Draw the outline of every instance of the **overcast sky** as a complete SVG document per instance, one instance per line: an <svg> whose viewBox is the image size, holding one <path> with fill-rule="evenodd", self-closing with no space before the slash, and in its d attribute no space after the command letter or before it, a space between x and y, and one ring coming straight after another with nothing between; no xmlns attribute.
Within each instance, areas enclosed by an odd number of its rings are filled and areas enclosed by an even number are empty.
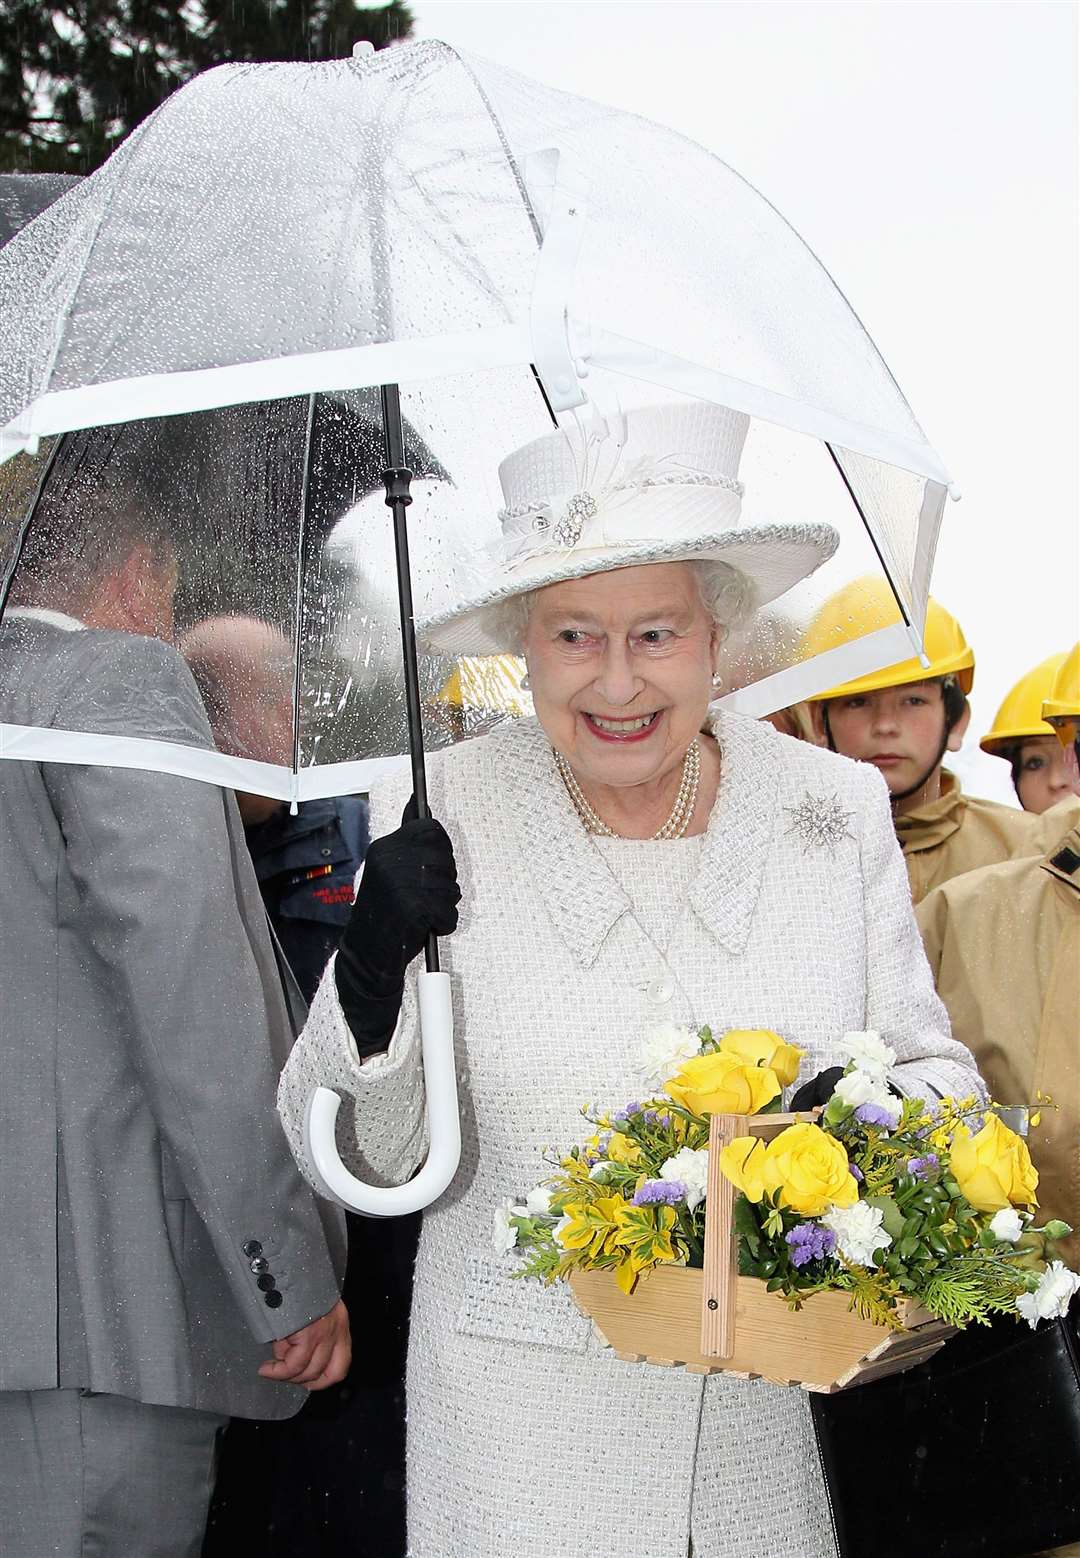
<svg viewBox="0 0 1080 1558"><path fill-rule="evenodd" d="M563 89L638 112L691 136L727 160L776 204L831 271L863 320L964 495L947 507L932 592L959 617L977 653L972 739L958 766L970 790L1011 800L1007 766L973 749L1007 688L1029 666L1080 637L1077 165L1077 9L1066 3L780 3L655 3L414 0L418 37L438 37Z"/></svg>

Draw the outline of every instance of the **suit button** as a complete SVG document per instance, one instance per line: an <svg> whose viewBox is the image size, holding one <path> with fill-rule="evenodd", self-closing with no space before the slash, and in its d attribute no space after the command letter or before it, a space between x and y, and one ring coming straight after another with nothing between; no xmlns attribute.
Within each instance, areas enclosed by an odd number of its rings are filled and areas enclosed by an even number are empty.
<svg viewBox="0 0 1080 1558"><path fill-rule="evenodd" d="M257 1279L257 1287L264 1292L272 1292L276 1287L276 1279L270 1274L262 1274Z"/></svg>
<svg viewBox="0 0 1080 1558"><path fill-rule="evenodd" d="M264 1273L270 1270L270 1266L268 1261L265 1257L258 1255L250 1261L250 1268L253 1273L257 1275Z"/></svg>
<svg viewBox="0 0 1080 1558"><path fill-rule="evenodd" d="M283 1302L283 1295L279 1292L274 1290L267 1292L264 1296L264 1303L271 1308L276 1308L281 1306Z"/></svg>
<svg viewBox="0 0 1080 1558"><path fill-rule="evenodd" d="M257 1239L248 1239L242 1246L242 1253L250 1260L262 1255L263 1251L263 1246Z"/></svg>

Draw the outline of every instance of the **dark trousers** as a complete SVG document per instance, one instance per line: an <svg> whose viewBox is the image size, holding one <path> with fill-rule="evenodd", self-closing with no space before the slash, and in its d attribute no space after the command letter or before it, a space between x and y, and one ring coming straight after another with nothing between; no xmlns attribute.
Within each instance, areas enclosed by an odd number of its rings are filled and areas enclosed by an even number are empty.
<svg viewBox="0 0 1080 1558"><path fill-rule="evenodd" d="M270 1424L235 1419L225 1432L202 1558L234 1558L238 1551L257 1552L266 1558L405 1558L405 1422L404 1375L412 1278L421 1217L376 1220L348 1216L349 1255L343 1297L349 1311L353 1338L353 1363L343 1384L312 1395L296 1418Z"/></svg>

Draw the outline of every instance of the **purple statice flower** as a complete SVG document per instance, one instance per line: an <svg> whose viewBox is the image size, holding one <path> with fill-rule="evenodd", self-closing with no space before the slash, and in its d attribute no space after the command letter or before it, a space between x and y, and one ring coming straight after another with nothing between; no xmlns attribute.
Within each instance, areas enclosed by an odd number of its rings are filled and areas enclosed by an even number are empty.
<svg viewBox="0 0 1080 1558"><path fill-rule="evenodd" d="M864 1124L891 1128L895 1123L895 1116L889 1111L874 1103L865 1103L857 1108L855 1112L855 1118Z"/></svg>
<svg viewBox="0 0 1080 1558"><path fill-rule="evenodd" d="M814 1260L820 1260L832 1252L835 1246L835 1233L817 1223L809 1222L797 1224L785 1234L785 1241L789 1247L792 1264L798 1268Z"/></svg>
<svg viewBox="0 0 1080 1558"><path fill-rule="evenodd" d="M655 1179L645 1181L634 1194L631 1204L638 1206L654 1204L674 1205L687 1200L687 1186L684 1182Z"/></svg>
<svg viewBox="0 0 1080 1558"><path fill-rule="evenodd" d="M848 1167L851 1175L855 1178L857 1182L863 1182L865 1176L859 1167L855 1164L849 1163Z"/></svg>
<svg viewBox="0 0 1080 1558"><path fill-rule="evenodd" d="M930 1153L921 1157L913 1157L907 1161L907 1172L916 1179L925 1181L929 1178L931 1173L939 1167L939 1158L937 1154Z"/></svg>
<svg viewBox="0 0 1080 1558"><path fill-rule="evenodd" d="M611 1115L611 1119L615 1122L625 1123L631 1116L639 1112L640 1108L640 1102L633 1101Z"/></svg>

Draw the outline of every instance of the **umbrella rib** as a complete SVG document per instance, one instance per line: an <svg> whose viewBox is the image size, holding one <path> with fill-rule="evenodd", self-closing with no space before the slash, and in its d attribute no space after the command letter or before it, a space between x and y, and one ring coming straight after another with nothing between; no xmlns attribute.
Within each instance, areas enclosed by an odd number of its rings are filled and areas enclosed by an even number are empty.
<svg viewBox="0 0 1080 1558"><path fill-rule="evenodd" d="M300 726L303 638L305 610L305 586L309 512L317 395L312 393L309 397L304 459L300 503L300 521L297 545L297 567L294 618L293 751L292 762L294 781L298 778L300 763Z"/></svg>
<svg viewBox="0 0 1080 1558"><path fill-rule="evenodd" d="M909 631L913 631L913 624L905 604L894 580L892 572L868 518L832 445L825 440L825 446L856 510L870 540L894 597L904 623Z"/></svg>

